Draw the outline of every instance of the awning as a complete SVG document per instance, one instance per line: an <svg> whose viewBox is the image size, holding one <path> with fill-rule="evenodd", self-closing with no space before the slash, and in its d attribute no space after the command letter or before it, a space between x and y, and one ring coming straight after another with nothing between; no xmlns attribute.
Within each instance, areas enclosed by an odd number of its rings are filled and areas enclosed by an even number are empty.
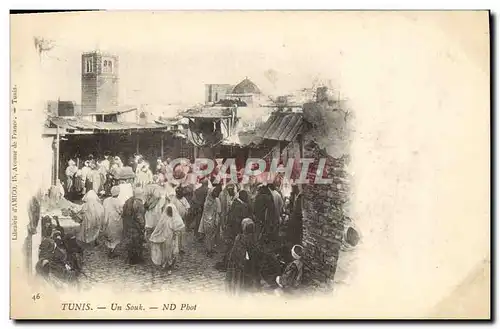
<svg viewBox="0 0 500 329"><path fill-rule="evenodd" d="M273 113L263 126L260 127L257 132L257 136L266 139L281 141L285 141L289 142L294 140L297 136L299 134L303 132L305 124L302 113L283 113Z"/></svg>
<svg viewBox="0 0 500 329"><path fill-rule="evenodd" d="M79 118L51 117L49 120L51 124L67 130L87 131L94 132L111 132L130 131L158 129L160 130L168 128L168 125L164 124L154 123L149 123L141 124L126 122L93 122Z"/></svg>
<svg viewBox="0 0 500 329"><path fill-rule="evenodd" d="M207 107L192 109L186 111L182 113L183 117L188 118L213 119L230 118L233 116L233 108L229 107L222 107L214 106L212 107Z"/></svg>

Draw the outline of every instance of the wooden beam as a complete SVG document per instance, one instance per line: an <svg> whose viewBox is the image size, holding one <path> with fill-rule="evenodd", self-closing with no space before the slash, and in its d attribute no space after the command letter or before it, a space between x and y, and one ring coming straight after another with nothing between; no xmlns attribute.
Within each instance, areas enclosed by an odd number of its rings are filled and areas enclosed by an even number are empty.
<svg viewBox="0 0 500 329"><path fill-rule="evenodd" d="M164 134L161 134L161 158L163 162L164 154Z"/></svg>
<svg viewBox="0 0 500 329"><path fill-rule="evenodd" d="M54 180L54 185L56 185L59 178L59 170L60 152L60 141L59 126L57 126L56 141L56 161L55 166L56 170Z"/></svg>
<svg viewBox="0 0 500 329"><path fill-rule="evenodd" d="M299 145L300 153L300 157L303 158L304 158L304 143L303 136L302 134L298 136Z"/></svg>
<svg viewBox="0 0 500 329"><path fill-rule="evenodd" d="M140 146L140 136L141 135L137 134L136 145L136 154L139 154Z"/></svg>

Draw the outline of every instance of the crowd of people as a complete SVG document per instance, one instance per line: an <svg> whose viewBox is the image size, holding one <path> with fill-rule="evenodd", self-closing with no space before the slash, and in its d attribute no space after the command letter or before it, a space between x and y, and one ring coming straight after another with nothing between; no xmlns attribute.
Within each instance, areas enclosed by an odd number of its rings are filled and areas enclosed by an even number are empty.
<svg viewBox="0 0 500 329"><path fill-rule="evenodd" d="M190 251L186 243L188 234L192 234L195 243L203 243L207 257L214 259L214 267L226 273L226 290L233 294L260 289L265 285L281 292L294 292L300 287L303 272L302 223L302 211L303 197L299 185L292 185L288 194L283 179L279 174L270 181L251 179L246 183L224 180L218 183L212 175L199 176L194 180L187 179L193 172L189 164L170 168L170 159L158 159L154 175L148 162L139 154L129 166L123 165L120 158L107 155L97 162L92 156L84 162L82 168L77 167L75 161L70 160L66 169L66 183L61 191L71 201L83 195L81 208L77 211L70 210L71 217L81 225L75 238L80 246L93 248L99 240L104 241L109 257L116 257L118 245L124 246L129 264L139 264L150 260L159 271L165 271L169 274L176 270L176 264L183 259L179 256ZM56 242L45 243L51 248L57 245L58 237L52 237ZM221 252L220 258L215 258L217 250ZM172 170L173 176L168 175L168 170ZM168 176L177 178L169 181ZM45 260L51 257L43 256Z"/></svg>

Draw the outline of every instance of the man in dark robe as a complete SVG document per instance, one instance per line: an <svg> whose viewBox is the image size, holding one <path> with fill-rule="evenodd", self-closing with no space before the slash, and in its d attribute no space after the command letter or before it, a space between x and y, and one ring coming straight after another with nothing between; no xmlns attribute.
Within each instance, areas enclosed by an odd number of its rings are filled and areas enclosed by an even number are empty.
<svg viewBox="0 0 500 329"><path fill-rule="evenodd" d="M276 278L276 282L282 292L289 294L291 293L295 293L300 289L302 281L303 273L304 263L302 259L304 252L304 248L300 245L294 245L291 250L293 261L287 265L282 275Z"/></svg>
<svg viewBox="0 0 500 329"><path fill-rule="evenodd" d="M271 191L267 185L262 185L260 187L253 206L258 239L263 245L268 245L277 243L279 236L279 222L278 213L277 215L273 197Z"/></svg>
<svg viewBox="0 0 500 329"><path fill-rule="evenodd" d="M237 195L236 185L232 182L229 182L226 186L222 192L219 197L221 204L221 220L219 221L217 230L218 230L216 240L216 244L218 244L220 238L224 239L222 235L223 235L228 221L229 214L233 201L236 199Z"/></svg>
<svg viewBox="0 0 500 329"><path fill-rule="evenodd" d="M249 199L248 192L242 189L238 194L237 198L233 202L229 210L227 220L226 226L223 233L224 245L225 247L223 259L222 261L216 264L216 268L221 271L225 271L227 267L227 262L229 255L234 243L235 239L238 234L242 233L242 220L246 218L251 218L253 217L249 203Z"/></svg>
<svg viewBox="0 0 500 329"><path fill-rule="evenodd" d="M191 206L190 210L191 212L190 219L191 217L191 222L194 227L194 233L198 240L202 238L198 230L203 212L203 208L208 192L208 180L204 179L201 183L202 185L197 189L193 193L193 197Z"/></svg>
<svg viewBox="0 0 500 329"><path fill-rule="evenodd" d="M290 200L290 218L287 224L286 233L286 241L289 246L298 245L302 243L303 231L303 217L302 213L303 209L303 195L300 190L298 185L293 185Z"/></svg>
<svg viewBox="0 0 500 329"><path fill-rule="evenodd" d="M128 253L128 259L130 264L137 264L143 261L143 245L145 241L145 219L144 196L144 191L140 188L136 188L134 191L134 196L130 198L125 202L122 213L123 223L123 231L125 243Z"/></svg>
<svg viewBox="0 0 500 329"><path fill-rule="evenodd" d="M253 221L249 218L245 218L242 222L242 233L238 234L235 240L234 244L228 257L228 263L225 283L227 292L232 295L237 295L243 292L255 290L259 287L260 280L259 273L259 258L258 247L255 240L255 227Z"/></svg>

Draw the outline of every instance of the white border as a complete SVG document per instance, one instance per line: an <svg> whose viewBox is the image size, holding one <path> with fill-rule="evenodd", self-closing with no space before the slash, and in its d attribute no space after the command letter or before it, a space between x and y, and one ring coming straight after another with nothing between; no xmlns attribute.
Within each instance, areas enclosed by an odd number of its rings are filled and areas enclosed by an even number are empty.
<svg viewBox="0 0 500 329"><path fill-rule="evenodd" d="M134 9L139 10L199 10L206 9L219 10L224 9L241 10L245 9L256 10L272 9L277 10L298 9L331 9L344 10L363 9L368 10L411 9L422 10L427 9L442 10L461 9L491 9L493 13L498 12L500 1L487 0L463 1L443 1L431 0L409 1L382 1L356 0L337 2L312 0L304 1L271 1L267 0L241 1L229 1L217 0L205 1L185 0L167 3L149 0L135 1L128 1L122 0L118 1L88 0L82 3L63 1L45 1L36 3L32 1L2 1L3 13L1 17L2 45L0 49L1 57L4 68L1 90L3 109L0 113L1 123L4 127L0 131L4 132L0 143L4 157L10 154L8 134L9 128L9 115L10 111L7 105L9 101L10 71L9 61L10 57L9 49L10 45L9 38L9 17L6 10L13 9L51 9L55 8L78 9L89 9L102 8L128 10ZM1 197L3 216L3 222L5 226L9 225L9 205L8 201L9 193L9 161L2 161L0 172L4 173L0 175ZM10 299L9 290L9 271L4 267L2 278L5 285L1 308L4 312L2 318L8 327L14 326L13 322L9 320ZM10 245L8 237L9 228L5 227L3 231L4 247L5 252L9 254ZM97 328L104 324L84 324L82 327ZM178 326L180 324L166 323L170 328ZM271 324L259 324L259 327L271 326ZM360 323L355 326L364 326L369 324ZM494 92L498 95L498 83ZM500 204L497 194L496 203ZM189 323L190 326L201 325ZM498 223L496 232L498 237ZM121 323L114 326L122 326ZM4 257L4 262L8 258Z"/></svg>

